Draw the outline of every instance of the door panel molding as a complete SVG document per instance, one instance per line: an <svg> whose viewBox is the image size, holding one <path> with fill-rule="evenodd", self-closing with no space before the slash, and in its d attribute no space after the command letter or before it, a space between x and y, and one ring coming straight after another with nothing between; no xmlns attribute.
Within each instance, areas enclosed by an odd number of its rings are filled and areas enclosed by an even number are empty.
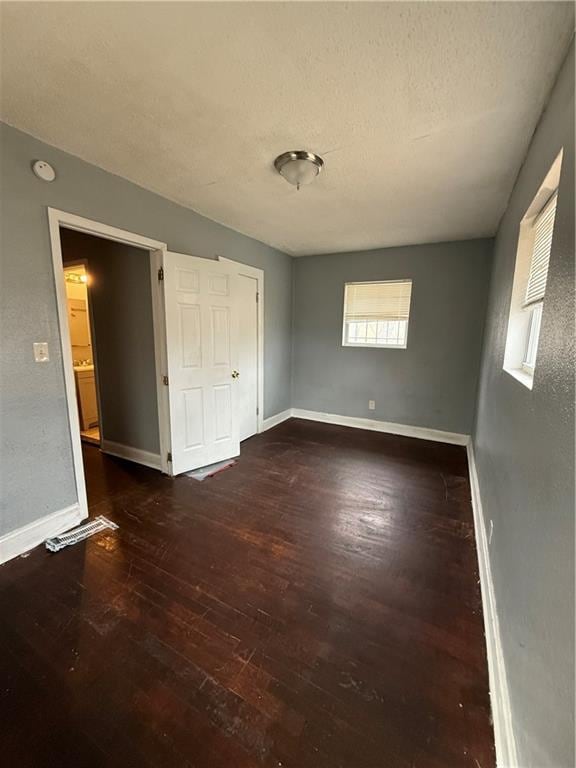
<svg viewBox="0 0 576 768"><path fill-rule="evenodd" d="M171 451L173 474L181 474L212 463L237 456L240 451L238 410L237 406L238 386L233 374L237 361L237 277L235 268L231 265L191 255L166 251L164 267L164 298L166 317L166 338L168 358L168 391L172 445Z"/></svg>

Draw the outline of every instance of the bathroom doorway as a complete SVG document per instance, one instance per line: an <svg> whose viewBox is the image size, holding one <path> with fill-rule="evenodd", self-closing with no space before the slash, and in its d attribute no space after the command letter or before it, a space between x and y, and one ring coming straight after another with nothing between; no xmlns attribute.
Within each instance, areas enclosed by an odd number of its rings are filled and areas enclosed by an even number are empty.
<svg viewBox="0 0 576 768"><path fill-rule="evenodd" d="M71 261L64 264L64 274L67 303L67 307L77 404L80 427L81 442L100 446L99 407L97 389L97 378L95 362L95 336L91 318L89 285L90 277L86 260L79 262Z"/></svg>

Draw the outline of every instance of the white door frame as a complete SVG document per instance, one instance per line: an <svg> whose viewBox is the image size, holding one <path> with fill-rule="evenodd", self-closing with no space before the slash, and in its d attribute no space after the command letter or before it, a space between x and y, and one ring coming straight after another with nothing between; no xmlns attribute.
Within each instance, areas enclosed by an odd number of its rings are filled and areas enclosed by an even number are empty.
<svg viewBox="0 0 576 768"><path fill-rule="evenodd" d="M152 239L67 212L48 207L48 217L59 325L60 344L63 364L68 415L78 501L82 518L88 517L88 510L76 394L70 332L68 320L66 294L60 233L60 227L70 229L122 243L148 251L150 255L153 318L161 468L163 472L170 474L168 455L170 448L170 438L168 408L168 388L163 385L167 358L163 294L158 278L158 270L162 268L167 244Z"/></svg>
<svg viewBox="0 0 576 768"><path fill-rule="evenodd" d="M237 265L237 273L257 280L258 303L257 306L257 331L258 335L257 344L257 365L258 397L257 432L260 433L264 431L263 425L264 419L264 270L222 256L218 256L219 261L231 263Z"/></svg>

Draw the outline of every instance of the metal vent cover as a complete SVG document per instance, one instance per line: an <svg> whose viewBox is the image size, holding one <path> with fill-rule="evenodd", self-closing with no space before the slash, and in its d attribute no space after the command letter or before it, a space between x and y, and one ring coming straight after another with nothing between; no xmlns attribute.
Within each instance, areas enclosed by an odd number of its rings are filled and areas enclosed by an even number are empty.
<svg viewBox="0 0 576 768"><path fill-rule="evenodd" d="M48 550L52 552L57 552L65 547L73 545L97 533L106 529L116 530L119 526L103 516L99 516L92 521L76 528L68 532L50 538L45 541L45 545Z"/></svg>

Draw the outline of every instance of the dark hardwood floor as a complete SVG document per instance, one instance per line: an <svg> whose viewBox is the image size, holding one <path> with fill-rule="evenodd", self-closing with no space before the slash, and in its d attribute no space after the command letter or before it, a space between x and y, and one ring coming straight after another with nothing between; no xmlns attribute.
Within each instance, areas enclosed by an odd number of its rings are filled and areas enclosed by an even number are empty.
<svg viewBox="0 0 576 768"><path fill-rule="evenodd" d="M201 483L185 477L173 479L84 447L91 515L106 514L121 527L53 555L40 548L0 568L0 739L3 764L14 768L128 766L216 768L461 768L493 768L495 763L489 703L486 658L465 448L295 420L245 442L237 465Z"/></svg>

